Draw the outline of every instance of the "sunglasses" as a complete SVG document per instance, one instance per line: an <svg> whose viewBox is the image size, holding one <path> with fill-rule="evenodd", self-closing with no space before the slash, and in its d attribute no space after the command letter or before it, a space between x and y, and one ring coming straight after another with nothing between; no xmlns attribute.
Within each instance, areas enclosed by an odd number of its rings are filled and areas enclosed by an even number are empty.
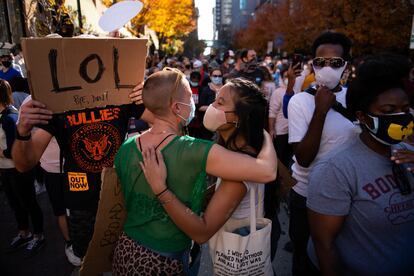
<svg viewBox="0 0 414 276"><path fill-rule="evenodd" d="M346 62L345 61L343 58L339 57L325 58L321 57L317 57L312 60L313 67L322 67L329 66L333 68L340 68L344 66Z"/></svg>
<svg viewBox="0 0 414 276"><path fill-rule="evenodd" d="M395 181L402 195L406 195L411 194L412 191L411 186L409 180L406 175L403 168L399 165L393 162L392 169Z"/></svg>
<svg viewBox="0 0 414 276"><path fill-rule="evenodd" d="M212 77L222 77L222 75L212 75Z"/></svg>

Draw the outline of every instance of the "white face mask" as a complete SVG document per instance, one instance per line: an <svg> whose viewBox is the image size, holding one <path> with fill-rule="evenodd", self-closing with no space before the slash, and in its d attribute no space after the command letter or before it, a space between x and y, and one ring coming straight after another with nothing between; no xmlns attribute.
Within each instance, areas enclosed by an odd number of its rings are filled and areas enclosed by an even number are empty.
<svg viewBox="0 0 414 276"><path fill-rule="evenodd" d="M216 108L211 104L210 104L205 113L203 121L203 126L204 124L205 128L213 132L214 132L219 128L225 124L227 124L227 120L225 114L228 113L235 113L232 111L227 111L227 112L220 110Z"/></svg>
<svg viewBox="0 0 414 276"><path fill-rule="evenodd" d="M183 117L179 114L177 113L176 115L185 121L185 126L188 126L193 119L194 119L195 115L196 107L194 102L193 97L191 97L190 102L190 104L185 103L181 102L177 102L177 104L180 104L188 106L191 108L190 111L190 113L187 119Z"/></svg>
<svg viewBox="0 0 414 276"><path fill-rule="evenodd" d="M236 61L233 59L229 59L229 62L227 63L232 64Z"/></svg>
<svg viewBox="0 0 414 276"><path fill-rule="evenodd" d="M323 68L315 67L314 67L316 83L321 86L325 86L330 89L334 89L339 83L341 79L343 73L347 65L347 62L343 67L336 69L333 68L329 66L321 67Z"/></svg>
<svg viewBox="0 0 414 276"><path fill-rule="evenodd" d="M193 87L198 87L199 83L197 82L196 82L189 80L190 85Z"/></svg>
<svg viewBox="0 0 414 276"><path fill-rule="evenodd" d="M286 88L288 85L288 78L285 78L283 81L283 82Z"/></svg>

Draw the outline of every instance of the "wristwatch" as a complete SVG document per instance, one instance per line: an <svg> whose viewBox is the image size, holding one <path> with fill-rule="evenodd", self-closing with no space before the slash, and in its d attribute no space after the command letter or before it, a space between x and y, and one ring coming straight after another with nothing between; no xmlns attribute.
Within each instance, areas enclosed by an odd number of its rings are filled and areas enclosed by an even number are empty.
<svg viewBox="0 0 414 276"><path fill-rule="evenodd" d="M31 134L29 131L29 134L25 136L20 135L16 127L16 136L15 138L16 140L27 141L31 139Z"/></svg>

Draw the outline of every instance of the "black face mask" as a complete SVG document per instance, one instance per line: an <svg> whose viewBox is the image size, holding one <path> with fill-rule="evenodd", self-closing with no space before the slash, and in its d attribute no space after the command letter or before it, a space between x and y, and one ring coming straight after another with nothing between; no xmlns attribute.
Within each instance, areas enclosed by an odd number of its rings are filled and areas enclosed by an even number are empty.
<svg viewBox="0 0 414 276"><path fill-rule="evenodd" d="M414 126L413 117L410 113L396 113L394 114L382 115L378 115L368 114L368 116L372 118L374 124L374 128L370 128L367 124L366 126L371 135L377 140L383 144L387 145L398 144L409 136L412 135Z"/></svg>
<svg viewBox="0 0 414 276"><path fill-rule="evenodd" d="M9 68L11 65L12 64L11 61L2 61L2 65L7 68Z"/></svg>
<svg viewBox="0 0 414 276"><path fill-rule="evenodd" d="M257 68L257 62L254 60L253 60L249 62L243 62L240 67L240 71L247 72L245 73L250 73L254 72Z"/></svg>

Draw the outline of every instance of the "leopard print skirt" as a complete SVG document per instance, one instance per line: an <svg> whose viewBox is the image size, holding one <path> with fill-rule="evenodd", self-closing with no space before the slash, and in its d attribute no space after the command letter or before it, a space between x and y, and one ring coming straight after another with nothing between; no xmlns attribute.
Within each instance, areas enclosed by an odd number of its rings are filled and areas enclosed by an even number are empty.
<svg viewBox="0 0 414 276"><path fill-rule="evenodd" d="M149 275L153 276L164 275L184 275L183 268L183 264L181 261L163 256L145 247L140 245L130 238L124 233L122 233L117 243L114 253L112 268L112 274L115 276Z"/></svg>

